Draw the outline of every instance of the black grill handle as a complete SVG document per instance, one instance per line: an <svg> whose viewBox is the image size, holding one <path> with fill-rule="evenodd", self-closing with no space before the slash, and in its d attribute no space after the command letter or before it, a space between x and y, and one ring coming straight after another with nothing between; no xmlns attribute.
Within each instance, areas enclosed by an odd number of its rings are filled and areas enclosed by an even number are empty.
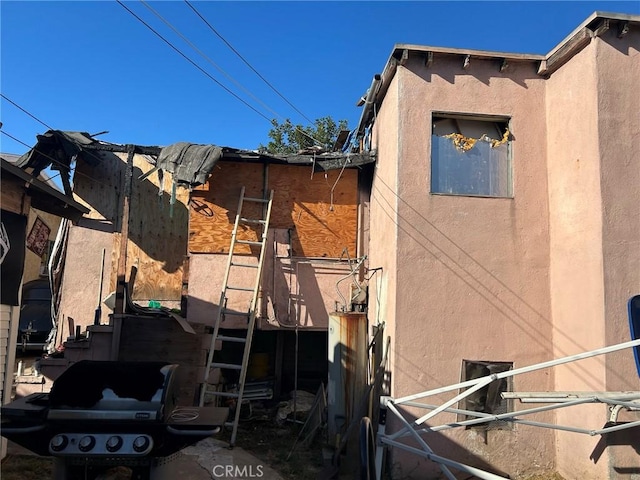
<svg viewBox="0 0 640 480"><path fill-rule="evenodd" d="M175 435L188 436L202 436L204 437L214 435L220 431L220 427L216 427L211 430L193 430L180 429L167 425L166 428L168 432Z"/></svg>
<svg viewBox="0 0 640 480"><path fill-rule="evenodd" d="M45 429L45 425L44 424L38 425L26 427L7 427L3 426L0 430L0 432L4 437L6 433L7 434L21 434L32 433L41 431Z"/></svg>

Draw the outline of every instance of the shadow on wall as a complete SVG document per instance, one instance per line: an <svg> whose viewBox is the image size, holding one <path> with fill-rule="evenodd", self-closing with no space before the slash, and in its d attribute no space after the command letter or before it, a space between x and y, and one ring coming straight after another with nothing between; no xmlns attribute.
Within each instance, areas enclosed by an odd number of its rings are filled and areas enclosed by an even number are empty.
<svg viewBox="0 0 640 480"><path fill-rule="evenodd" d="M409 68L417 75L426 81L431 82L434 75L439 77L452 85L456 83L456 77L465 76L471 76L489 87L492 79L498 78L505 78L527 89L529 81L540 78L537 72L536 62L508 65L504 73L500 71L502 63L502 59L484 59L470 58L469 61L470 70L464 70L464 55L456 55L451 58L445 58L443 57L434 59L434 64L439 63L446 63L449 68L437 68L437 75L434 70L425 67L424 62L418 59L413 63L408 64Z"/></svg>
<svg viewBox="0 0 640 480"><path fill-rule="evenodd" d="M166 177L161 183L156 172L140 181L143 171L135 165L133 169L129 221L129 239L148 257L158 262L166 273L175 273L181 268L187 251L188 235L188 211L186 206L172 195L172 186ZM81 227L108 232L121 232L123 200L125 194L127 162L111 152L91 152L102 160L94 166L84 162L78 164L74 181L74 193L104 218L102 219L83 219L78 223ZM178 195L184 195L180 186L177 190ZM137 155L134 161L139 162L142 156Z"/></svg>
<svg viewBox="0 0 640 480"><path fill-rule="evenodd" d="M599 440L591 454L590 457L594 464L597 464L605 450L610 447L622 447L626 446L631 447L635 450L636 455L640 454L640 427L636 427L623 430L611 432L600 436ZM613 470L622 475L640 474L640 467L634 466L623 466L619 465L614 454L611 460ZM611 426L614 424L605 424L605 427Z"/></svg>
<svg viewBox="0 0 640 480"><path fill-rule="evenodd" d="M436 432L432 432L422 437L436 455L486 471L505 478L511 478L509 474L495 467L485 459L475 454L446 435ZM389 456L388 466L392 471L394 477L406 479L442 478L443 473L438 464L429 460L394 447ZM392 433L399 430L403 426L390 410L387 419L387 434ZM411 436L396 439L414 448L421 449L419 445ZM418 418L408 413L406 409L401 406L396 406L406 420L411 423ZM451 466L450 471L455 475L461 473Z"/></svg>
<svg viewBox="0 0 640 480"><path fill-rule="evenodd" d="M589 349L576 342L570 332L553 325L550 319L524 298L510 283L503 280L469 253L453 238L449 236L421 212L397 194L396 190L378 178L374 189L377 193L375 202L386 216L396 223L398 229L416 242L418 247L466 285L470 292L474 292L506 320L511 323L534 344L550 352L551 344L544 340L546 337L541 325L553 326L555 335L564 339L578 351L585 351ZM575 374L587 385L591 384L591 378L579 372ZM399 204L406 213L400 216L394 204ZM610 373L623 382L627 380L615 372ZM568 355L576 352L557 350L560 355Z"/></svg>

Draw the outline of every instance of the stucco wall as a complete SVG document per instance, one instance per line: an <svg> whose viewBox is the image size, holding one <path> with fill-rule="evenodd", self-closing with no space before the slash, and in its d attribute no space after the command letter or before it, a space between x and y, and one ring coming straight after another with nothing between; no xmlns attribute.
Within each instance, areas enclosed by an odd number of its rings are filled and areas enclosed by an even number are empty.
<svg viewBox="0 0 640 480"><path fill-rule="evenodd" d="M398 183L389 193L397 203L397 278L394 395L399 396L455 383L460 380L463 359L512 362L516 368L551 359L553 355L548 275L549 249L544 96L544 81L536 75L536 63L513 63L507 72L500 73L496 61L472 59L468 71L462 69L462 56L436 56L431 68L425 67L423 58L410 59L405 66L398 69L399 135ZM433 111L509 117L512 136L513 198L478 198L430 194L430 154L431 118ZM501 470L513 476L552 469L554 465L554 436L550 431L517 425L512 431L489 431L484 435L473 429L456 429L449 434L428 436L427 440L437 453L491 469ZM553 372L538 372L515 378L514 390L525 391L553 389ZM413 474L423 479L426 470L415 470L416 458L397 455L398 478ZM540 421L553 421L552 413L537 416ZM455 419L453 415L436 416L437 422ZM430 401L436 404L451 396L443 397Z"/></svg>
<svg viewBox="0 0 640 480"><path fill-rule="evenodd" d="M547 83L548 177L549 183L551 248L551 299L554 322L554 341L555 353L558 357L602 347L605 343L602 238L602 198L600 181L601 169L599 154L598 113L598 89L593 42L552 76ZM571 478L597 479L606 477L606 462L600 462L594 466L586 461L599 439L566 432L557 432L558 470ZM599 357L557 367L555 389L559 391L600 391L606 389L604 358ZM597 428L604 424L606 411L602 406L594 405L560 410L557 414L557 424Z"/></svg>
<svg viewBox="0 0 640 480"><path fill-rule="evenodd" d="M370 324L385 323L385 336L390 336L392 340L388 356L389 368L392 378L395 374L395 365L398 345L394 342L395 335L397 275L397 198L398 140L398 82L394 77L386 94L385 101L378 112L373 131L373 147L378 151L370 200L368 263L369 269L379 269L371 275L369 287L368 319ZM393 377L390 386L393 389Z"/></svg>
<svg viewBox="0 0 640 480"><path fill-rule="evenodd" d="M271 230L268 239L257 308L258 314L257 328L299 327L312 330L325 330L328 326L329 314L336 311L336 304L343 305L350 295L350 278L337 283L351 272L345 261L292 259L285 256L274 256L273 241L275 231ZM187 317L190 322L213 325L216 319L224 275L228 258L228 254L191 254L190 258ZM236 292L228 295L227 308L246 313L251 300L251 292ZM255 270L245 268L246 272L235 273L233 279L229 279L229 285L244 286L253 286L255 281ZM247 324L246 317L228 315L222 324L223 328L246 328ZM243 262L258 262L255 258L243 257Z"/></svg>
<svg viewBox="0 0 640 480"><path fill-rule="evenodd" d="M604 313L605 343L609 345L630 340L626 309L629 298L640 293L640 216L638 192L640 192L640 158L637 145L640 135L640 30L633 30L623 38L617 38L617 29L612 29L594 43L598 89L598 121L603 225L602 238L604 289ZM631 478L640 474L640 464L638 454L640 442L636 434L627 432L609 436L608 457L609 478ZM606 356L605 386L608 391L640 390L640 383L630 349ZM640 414L620 414L620 420L639 420Z"/></svg>

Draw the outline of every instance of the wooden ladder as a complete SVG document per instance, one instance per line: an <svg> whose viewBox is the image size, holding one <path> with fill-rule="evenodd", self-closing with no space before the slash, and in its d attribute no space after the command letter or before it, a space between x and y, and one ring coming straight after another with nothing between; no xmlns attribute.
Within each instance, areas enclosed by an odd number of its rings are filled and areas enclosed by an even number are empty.
<svg viewBox="0 0 640 480"><path fill-rule="evenodd" d="M255 324L257 302L262 270L264 261L269 223L273 198L273 190L267 199L245 197L245 187L243 186L241 192L231 239L227 264L223 280L218 310L208 353L204 379L200 394L199 406L203 406L207 395L231 398L237 400L233 422L229 422L225 425L233 428L229 447L234 447L236 438L250 354L252 337ZM208 382L211 371L216 368L234 370L239 371L238 387L236 392L223 392L212 389ZM243 343L244 349L241 364L213 362L216 342ZM247 321L246 336L232 336L220 335L219 331L226 316L246 317ZM258 264L243 262L237 262L234 258L234 251L237 245L246 245L259 248ZM227 308L229 300L234 301L233 295L242 295L246 296L246 292L253 292L247 312L241 312ZM263 217L258 219L246 218L242 216L242 210L245 202L262 203ZM257 226L259 232L257 241L241 240L237 238L239 226L247 225ZM231 284L237 275L249 269L255 272L255 280L252 286L243 286Z"/></svg>

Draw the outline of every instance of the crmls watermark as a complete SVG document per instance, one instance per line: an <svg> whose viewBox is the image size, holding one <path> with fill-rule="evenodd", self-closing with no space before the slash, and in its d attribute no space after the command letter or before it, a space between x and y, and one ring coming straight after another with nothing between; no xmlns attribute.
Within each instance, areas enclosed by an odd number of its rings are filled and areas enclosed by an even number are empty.
<svg viewBox="0 0 640 480"><path fill-rule="evenodd" d="M213 477L216 479L243 479L262 478L264 475L263 465L248 465L243 466L233 465L215 465L212 470Z"/></svg>

